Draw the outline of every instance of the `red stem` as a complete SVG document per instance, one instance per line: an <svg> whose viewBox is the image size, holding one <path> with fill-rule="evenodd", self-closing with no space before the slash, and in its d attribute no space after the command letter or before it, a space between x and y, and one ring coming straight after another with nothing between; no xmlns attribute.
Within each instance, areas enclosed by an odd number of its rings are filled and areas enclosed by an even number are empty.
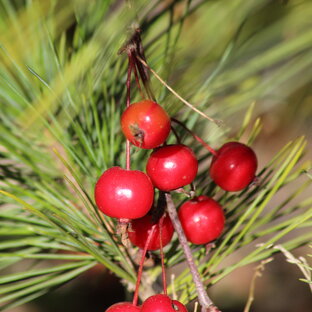
<svg viewBox="0 0 312 312"><path fill-rule="evenodd" d="M217 156L217 152L209 145L203 140L199 137L191 130L185 126L182 122L174 118L171 118L172 121L178 124L184 128L187 131L203 146L211 153L215 156Z"/></svg>
<svg viewBox="0 0 312 312"><path fill-rule="evenodd" d="M130 141L128 140L126 140L126 169L129 170L130 170L131 160L130 153L131 155L131 150Z"/></svg>
<svg viewBox="0 0 312 312"><path fill-rule="evenodd" d="M217 152L209 145L201 139L201 138L194 134L192 134L195 139L200 143L211 153L215 156L217 156Z"/></svg>
<svg viewBox="0 0 312 312"><path fill-rule="evenodd" d="M134 65L133 64L131 53L129 51L128 56L128 66L127 75L126 86L127 90L126 99L126 107L128 108L130 105L130 101L131 79L131 73Z"/></svg>
<svg viewBox="0 0 312 312"><path fill-rule="evenodd" d="M130 100L131 92L130 94L131 84L131 73L134 65L132 59L130 51L128 54L128 59L129 61L127 75L126 86L127 90L126 99L126 107L128 108L130 105ZM130 141L128 140L126 140L126 169L129 170L130 170L131 159L130 154L131 154Z"/></svg>
<svg viewBox="0 0 312 312"><path fill-rule="evenodd" d="M131 52L132 63L134 64L133 69L135 77L136 84L142 99L145 99L145 96L141 87L138 74L137 68L135 64L134 57L135 57Z"/></svg>
<svg viewBox="0 0 312 312"><path fill-rule="evenodd" d="M135 291L133 299L133 302L132 302L134 306L137 306L138 299L138 295L140 283L142 275L144 262L147 250L150 243L156 227L158 225L156 224L154 225L153 225L149 234L146 241L142 255L140 262L139 267L136 285Z"/></svg>
<svg viewBox="0 0 312 312"><path fill-rule="evenodd" d="M166 275L164 259L163 245L162 240L162 230L163 222L165 215L163 215L159 221L159 228L160 246L160 254L161 258L162 272L163 290L165 295L167 295L167 290Z"/></svg>

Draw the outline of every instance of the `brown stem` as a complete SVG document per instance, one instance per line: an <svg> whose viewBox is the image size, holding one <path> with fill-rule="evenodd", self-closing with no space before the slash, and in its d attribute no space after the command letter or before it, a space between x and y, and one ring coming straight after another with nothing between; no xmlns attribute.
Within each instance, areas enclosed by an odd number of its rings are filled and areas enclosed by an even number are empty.
<svg viewBox="0 0 312 312"><path fill-rule="evenodd" d="M171 130L176 138L178 144L181 144L181 141L179 136L175 129L171 126Z"/></svg>
<svg viewBox="0 0 312 312"><path fill-rule="evenodd" d="M118 52L119 55L126 51L129 57L131 54L131 61L134 68L134 72L136 75L139 74L148 98L149 98L155 101L155 97L151 89L150 84L150 80L148 70L142 63L139 59L144 61L146 64L146 60L140 34L141 30L139 28L135 28L132 36L122 48ZM139 78L136 78L137 83Z"/></svg>
<svg viewBox="0 0 312 312"><path fill-rule="evenodd" d="M137 29L135 36L134 35L134 40L136 43L137 48L136 51L137 56L144 60L146 63L147 61L145 55L144 48L142 43L141 34L140 36L141 30L142 29ZM147 68L143 66L144 76L146 81L149 82L150 78L149 76L149 72ZM142 64L141 65L142 67Z"/></svg>
<svg viewBox="0 0 312 312"><path fill-rule="evenodd" d="M180 125L181 126L188 132L204 147L211 153L215 156L217 156L217 154L216 150L215 150L202 139L198 136L183 123L180 121L174 118L171 118L172 121Z"/></svg>
<svg viewBox="0 0 312 312"><path fill-rule="evenodd" d="M130 219L120 218L122 219L118 219L117 232L117 234L121 235L121 241L124 246L127 247L129 246L128 236L127 233L127 229L129 225Z"/></svg>
<svg viewBox="0 0 312 312"><path fill-rule="evenodd" d="M196 289L198 296L199 303L202 307L202 312L221 312L213 303L206 292L205 287L202 281L199 273L195 264L192 254L192 252L189 246L177 214L172 198L169 192L165 194L168 212L176 232L177 232L178 238L184 252L186 260L188 264Z"/></svg>

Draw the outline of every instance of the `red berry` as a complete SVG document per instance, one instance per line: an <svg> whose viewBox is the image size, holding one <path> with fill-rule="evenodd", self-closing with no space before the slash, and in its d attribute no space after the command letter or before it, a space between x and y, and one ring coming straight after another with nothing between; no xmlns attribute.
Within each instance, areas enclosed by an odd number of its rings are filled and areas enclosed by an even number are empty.
<svg viewBox="0 0 312 312"><path fill-rule="evenodd" d="M118 218L132 219L139 218L147 214L152 205L154 196L154 189L149 177L143 172L136 170L128 170L117 167L112 167L104 172L97 182L95 188L95 200L98 207L102 212L108 216Z"/></svg>
<svg viewBox="0 0 312 312"><path fill-rule="evenodd" d="M194 244L206 244L220 236L224 227L225 217L221 206L214 200L206 196L200 196L199 198L195 198L184 203L180 208L178 213L180 221L186 236L189 241Z"/></svg>
<svg viewBox="0 0 312 312"><path fill-rule="evenodd" d="M128 230L128 236L133 245L140 247L143 250L146 242L152 227L155 223L152 222L152 215L147 215L142 218L138 219L132 221L131 225L131 229ZM162 245L163 247L168 244L171 240L174 232L174 229L171 221L168 215L164 217L162 225ZM156 250L160 249L160 235L159 226L157 225L155 229L150 242L148 246L147 250Z"/></svg>
<svg viewBox="0 0 312 312"><path fill-rule="evenodd" d="M172 300L169 296L163 294L160 294L149 297L142 305L141 312L187 312L186 308L183 304L176 300Z"/></svg>
<svg viewBox="0 0 312 312"><path fill-rule="evenodd" d="M146 149L152 149L164 143L168 136L171 128L170 118L164 109L158 104L150 100L144 100L139 102L131 104L123 113L121 119L121 125L122 131L127 139L136 146Z"/></svg>
<svg viewBox="0 0 312 312"><path fill-rule="evenodd" d="M120 302L122 303L117 303L109 307L105 312L139 312L141 310L140 307L136 306L129 302Z"/></svg>
<svg viewBox="0 0 312 312"><path fill-rule="evenodd" d="M211 163L210 171L210 175L213 181L224 190L233 192L242 190L243 189L250 184L253 179L254 179L257 168L257 158L254 152L251 148L244 144L237 142L228 142L221 147L217 152L217 155L214 156Z"/></svg>
<svg viewBox="0 0 312 312"><path fill-rule="evenodd" d="M170 191L181 187L191 183L196 176L198 168L198 162L192 150L188 147L181 144L169 145L161 147L154 151L150 156L148 160L146 170L154 185L159 189L165 191Z"/></svg>

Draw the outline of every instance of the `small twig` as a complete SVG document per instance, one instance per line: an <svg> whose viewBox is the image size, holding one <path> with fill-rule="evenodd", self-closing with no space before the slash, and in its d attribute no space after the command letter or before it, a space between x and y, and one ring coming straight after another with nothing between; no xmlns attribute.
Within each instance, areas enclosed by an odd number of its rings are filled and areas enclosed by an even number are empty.
<svg viewBox="0 0 312 312"><path fill-rule="evenodd" d="M130 219L125 219L120 218L122 219L118 219L117 230L116 229L116 234L121 236L121 241L124 247L129 248L130 246L128 237L127 232L128 227L129 225Z"/></svg>
<svg viewBox="0 0 312 312"><path fill-rule="evenodd" d="M265 267L265 265L273 260L273 258L269 258L262 261L261 262L255 269L255 272L252 278L250 287L247 302L244 309L244 312L249 312L250 310L251 305L254 300L254 295L255 291L256 281L257 278L262 276L262 272L264 271Z"/></svg>
<svg viewBox="0 0 312 312"><path fill-rule="evenodd" d="M213 303L206 292L205 287L202 281L199 273L195 264L192 254L192 252L189 246L183 230L180 222L170 193L166 193L165 195L167 203L168 212L176 232L177 232L178 237L186 258L197 292L199 302L202 307L202 312L221 312Z"/></svg>
<svg viewBox="0 0 312 312"><path fill-rule="evenodd" d="M283 253L289 263L296 264L307 280L310 281L312 280L311 271L306 268L307 263L305 258L301 257L298 259L291 253L285 249L282 245L276 245L272 248L277 249ZM312 293L312 284L309 283L309 286Z"/></svg>
<svg viewBox="0 0 312 312"><path fill-rule="evenodd" d="M150 70L157 79L172 93L180 100L186 105L199 114L205 118L213 122L218 126L221 126L222 122L222 121L214 119L215 118L210 117L198 109L193 105L187 101L183 98L174 90L157 74L140 56L137 56L137 59L149 70Z"/></svg>
<svg viewBox="0 0 312 312"><path fill-rule="evenodd" d="M205 246L206 252L205 250L205 254L207 257L212 248L215 248L215 243L209 242L211 243L209 243Z"/></svg>

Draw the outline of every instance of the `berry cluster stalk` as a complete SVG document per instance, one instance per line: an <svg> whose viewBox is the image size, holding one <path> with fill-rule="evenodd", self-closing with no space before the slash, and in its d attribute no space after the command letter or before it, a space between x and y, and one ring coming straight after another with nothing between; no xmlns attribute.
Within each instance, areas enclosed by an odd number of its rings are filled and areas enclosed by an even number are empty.
<svg viewBox="0 0 312 312"><path fill-rule="evenodd" d="M139 78L141 79L145 92L148 98L154 100L155 98L150 86L149 71L171 92L185 104L205 118L219 125L220 125L220 121L211 118L188 102L184 99L159 77L155 71L148 66L144 53L144 49L142 43L140 35L140 28L135 28L134 33L124 46L119 50L119 54L127 52L129 61L127 83L127 106L130 105L130 95L131 71L133 70L137 86L142 96L142 90L140 85ZM185 235L178 218L177 213L170 194L166 192L165 196L169 215L176 231L187 261L197 290L199 302L202 307L202 312L221 312L213 303L207 294L196 266L190 249L187 242ZM143 263L147 248L148 242L146 243L144 252L141 260L136 287L136 289L133 300L133 304L137 306L138 294L138 290L142 273ZM194 137L199 142L214 155L217 153L207 144L188 129L187 129ZM161 241L162 274L163 276L164 292L167 292L165 278L164 259ZM130 157L130 151L128 146L127 149L127 157ZM172 120L181 125L185 128L183 124L178 121ZM148 241L152 235L150 233Z"/></svg>
<svg viewBox="0 0 312 312"><path fill-rule="evenodd" d="M172 222L179 239L181 245L183 249L188 265L190 269L197 292L199 302L202 307L201 312L221 312L213 303L206 291L203 283L200 276L193 258L191 250L189 246L183 230L177 214L176 209L171 196L170 193L166 193L165 195L167 203L167 209Z"/></svg>
<svg viewBox="0 0 312 312"><path fill-rule="evenodd" d="M147 64L140 34L141 31L140 28L135 28L132 36L126 43L118 52L119 55L125 52L128 54L129 61L129 65L128 70L130 66L130 63L133 68L136 83L142 97L144 97L139 81L139 78L141 78L147 97L155 102L155 97L151 89L149 75L148 70L144 64L142 64L141 59L146 64Z"/></svg>

